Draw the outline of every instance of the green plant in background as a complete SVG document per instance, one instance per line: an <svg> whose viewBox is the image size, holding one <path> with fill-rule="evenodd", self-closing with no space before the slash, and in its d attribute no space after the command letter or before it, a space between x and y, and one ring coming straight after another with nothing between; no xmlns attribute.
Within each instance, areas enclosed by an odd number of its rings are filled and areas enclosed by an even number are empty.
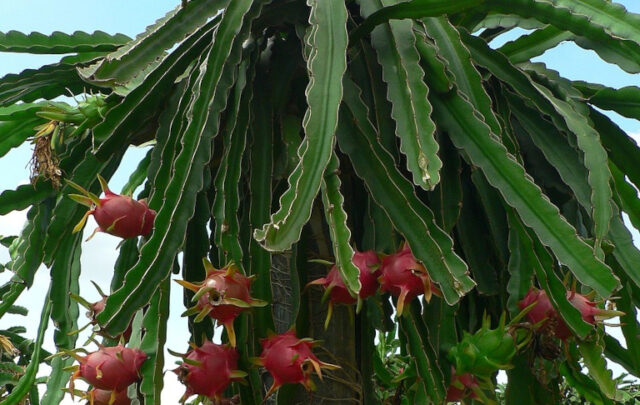
<svg viewBox="0 0 640 405"><path fill-rule="evenodd" d="M31 139L34 144L32 184L0 192L0 215L28 208L27 222L21 234L1 239L12 261L2 266L14 274L9 282L0 286L0 316L17 309L13 304L32 283L41 264L49 268L52 283L42 309L40 329L27 346L16 328L2 332L2 403L60 404L74 359L64 354L80 348L73 331L77 329L81 236L74 229L90 205L103 231L128 238L121 243L108 297L93 314L105 348L119 343L109 337L133 330L126 346L145 353L141 368L128 368L135 380L126 393L140 404L160 404L165 358L171 273L177 274L197 291L182 291L193 347L212 347L214 320L225 324L237 349L225 349L224 370L231 370L221 386L201 388L188 374L222 361L211 353L192 349L179 373L194 401L260 405L268 389L286 383L266 401L273 403L444 404L447 401L559 404L570 395L598 404L630 401L633 389L623 390L607 368L605 358L640 377L640 347L635 309L640 301L640 253L621 217L625 212L632 227L640 228L640 150L633 140L601 111L611 110L639 120L640 87L617 89L569 80L532 59L565 40L594 51L603 59L630 73L640 73L640 17L604 0L194 0L185 2L133 39L104 33L0 34L0 51L66 55L57 63L0 78L0 157ZM621 316L622 341L606 333L595 318L584 317L572 298L579 292L600 306L616 307ZM152 145L119 195L107 193L107 184L128 149L135 145ZM344 294L325 329L326 310L321 286L303 287L324 277L329 269L322 263L335 262ZM519 304L533 286L546 293L541 322L520 312ZM383 290L361 301L361 271L379 272ZM517 27L533 30L496 49L488 45L494 38ZM40 348L50 318L59 355L51 355ZM357 267L353 253L375 250L382 264ZM223 284L202 264L205 257L217 269L235 267ZM52 371L47 378L35 379L39 364L50 364ZM508 382L496 391L496 372L505 368ZM56 101L61 95L77 96L77 105ZM561 339L554 332L561 321L569 333ZM262 367L252 367L250 359L262 355ZM36 384L47 384L40 399Z"/></svg>

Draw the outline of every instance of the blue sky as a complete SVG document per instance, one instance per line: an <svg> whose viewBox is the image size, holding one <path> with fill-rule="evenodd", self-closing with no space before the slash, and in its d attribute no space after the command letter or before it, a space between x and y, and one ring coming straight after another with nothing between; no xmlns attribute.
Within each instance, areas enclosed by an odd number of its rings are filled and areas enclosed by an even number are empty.
<svg viewBox="0 0 640 405"><path fill-rule="evenodd" d="M133 37L179 4L179 0L146 0L124 1L66 0L62 1L40 0L3 1L0 16L0 31L18 30L25 32L38 31L44 33L59 31L70 33L78 29L89 32L100 30L110 33L123 33ZM616 67L600 60L593 52L582 50L569 42L555 48L536 60L545 62L550 68L560 71L565 77L601 83L614 87L640 84L639 76L627 74ZM99 233L95 238L83 244L83 273L81 279L82 295L91 300L97 300L98 296L88 280L97 281L104 289L108 289L119 239ZM33 310L28 318L6 316L0 323L0 328L22 323L26 324L30 336L34 337L43 297L48 287L48 271L43 268L38 273L34 286L17 303ZM14 188L28 179L27 165L31 152L27 145L11 152L0 160L0 191ZM32 68L57 61L58 56L0 53L0 77L8 73L17 73L26 68ZM180 289L174 285L168 347L178 351L184 350L187 337L185 322L179 316L182 303ZM121 167L110 184L114 190L119 190L138 160L144 155L144 151L134 148L127 155ZM26 217L24 211L0 217L0 235L18 234ZM165 403L176 403L183 391L171 373L166 373L168 388L162 396ZM640 123L612 113L608 113L625 131L640 136ZM640 1L635 0L618 1L632 11L640 13ZM53 328L50 324L46 346L48 350L54 350L52 342ZM0 248L0 262L7 262L7 251ZM0 282L4 282L8 276L0 273ZM87 228L90 233L95 225L91 221ZM175 358L168 356L169 367ZM68 398L64 404L72 404ZM497 43L507 40L500 38Z"/></svg>

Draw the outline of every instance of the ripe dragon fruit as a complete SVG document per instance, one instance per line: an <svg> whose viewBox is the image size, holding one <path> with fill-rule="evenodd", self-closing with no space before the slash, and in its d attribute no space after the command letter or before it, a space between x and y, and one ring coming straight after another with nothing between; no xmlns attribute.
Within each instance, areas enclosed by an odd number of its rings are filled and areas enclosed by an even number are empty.
<svg viewBox="0 0 640 405"><path fill-rule="evenodd" d="M497 370L512 368L511 361L518 348L515 336L510 333L505 324L506 316L503 314L497 329L490 329L490 321L488 317L485 317L481 328L472 335L465 332L462 340L450 350L447 357L454 366L458 375L469 373L479 378L489 379Z"/></svg>
<svg viewBox="0 0 640 405"><path fill-rule="evenodd" d="M105 309L107 296L102 296L104 297L100 300L91 304L89 311L87 315L91 320L91 324L98 325L97 316ZM117 340L123 340L124 342L128 342L131 336L132 332L132 327L133 319L126 330L121 334L117 336L112 336L106 333L104 330L100 329L97 333L103 336L111 338Z"/></svg>
<svg viewBox="0 0 640 405"><path fill-rule="evenodd" d="M69 194L73 200L89 207L90 208L73 230L74 233L79 232L85 225L88 216L93 215L99 226L94 232L103 232L126 239L149 234L153 228L156 212L148 207L145 199L137 201L126 195L120 195L112 192L103 178L98 175L105 197L100 199L94 194L72 182L68 183L83 194Z"/></svg>
<svg viewBox="0 0 640 405"><path fill-rule="evenodd" d="M127 348L121 345L110 347L101 347L96 351L89 354L84 357L72 352L66 353L76 358L80 364L70 381L70 389L73 393L73 383L76 378L81 378L85 380L95 388L104 390L117 391L125 390L129 385L139 380L140 376L139 372L142 365L146 358L146 354L139 349Z"/></svg>
<svg viewBox="0 0 640 405"><path fill-rule="evenodd" d="M455 367L451 366L451 381L447 390L446 399L447 402L456 402L461 401L467 398L474 399L479 398L475 391L479 390L479 385L477 379L472 375L468 373L457 375Z"/></svg>
<svg viewBox="0 0 640 405"><path fill-rule="evenodd" d="M396 253L383 257L381 265L381 275L378 279L381 285L382 291L387 291L397 297L397 311L398 317L404 313L405 303L409 302L419 295L424 294L425 299L428 303L431 298L432 294L441 295L440 291L433 285L427 271L423 265L419 263L412 253L408 244L409 243L405 243L402 249Z"/></svg>
<svg viewBox="0 0 640 405"><path fill-rule="evenodd" d="M88 392L87 397L87 405L130 405L131 401L127 394L127 390L117 391L112 391L97 389L95 388Z"/></svg>
<svg viewBox="0 0 640 405"><path fill-rule="evenodd" d="M241 313L252 307L266 306L267 302L250 297L250 287L253 277L247 277L241 274L233 263L230 263L223 268L218 270L205 258L203 262L206 270L206 277L201 283L197 284L182 280L175 280L182 286L196 293L193 298L197 304L186 311L183 316L198 314L195 319L196 323L200 321L207 315L224 325L232 347L236 347L236 339L233 324L234 319Z"/></svg>
<svg viewBox="0 0 640 405"><path fill-rule="evenodd" d="M551 301L545 291L531 288L522 300L518 304L521 309L528 307L533 304L536 303L527 314L529 321L534 324L545 324L549 323L553 324L554 335L561 340L566 340L573 335L571 331L564 321L552 305ZM567 299L574 307L580 311L583 320L588 323L594 325L599 321L618 316L625 315L622 311L608 310L597 308L595 303L591 301L584 295L571 291L567 291L566 294Z"/></svg>
<svg viewBox="0 0 640 405"><path fill-rule="evenodd" d="M261 340L263 350L260 357L254 360L255 364L265 367L273 377L274 383L265 395L266 399L284 384L293 384L300 383L308 390L316 389L311 377L314 370L322 380L322 368L331 369L336 369L340 367L338 366L320 361L311 350L315 343L309 338L300 339L296 336L295 331L291 330L284 333L266 338Z"/></svg>
<svg viewBox="0 0 640 405"><path fill-rule="evenodd" d="M325 293L322 300L324 301L330 296L327 315L325 322L325 329L327 328L332 315L334 304L342 304L351 305L357 302L359 311L362 300L367 298L375 294L378 287L378 283L377 279L380 275L380 262L378 257L374 251L370 251L360 252L356 251L352 259L354 264L360 271L359 280L361 284L361 288L356 299L352 296L346 287L339 272L338 268L335 264L329 272L326 277L315 280L306 285L322 285L325 289Z"/></svg>
<svg viewBox="0 0 640 405"><path fill-rule="evenodd" d="M245 372L237 370L238 353L235 349L227 345L219 345L206 340L200 347L192 346L192 350L183 356L183 362L177 369L173 370L178 376L179 380L188 387L180 402L184 402L190 396L195 394L205 396L216 403L223 402L222 394L232 381L239 381L246 376Z"/></svg>

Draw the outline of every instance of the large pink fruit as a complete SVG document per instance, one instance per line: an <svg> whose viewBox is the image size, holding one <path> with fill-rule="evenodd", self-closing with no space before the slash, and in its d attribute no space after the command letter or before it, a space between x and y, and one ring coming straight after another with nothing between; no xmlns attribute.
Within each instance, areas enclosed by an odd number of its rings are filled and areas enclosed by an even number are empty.
<svg viewBox="0 0 640 405"><path fill-rule="evenodd" d="M396 253L386 256L382 260L380 282L382 290L387 291L398 298L397 303L397 311L398 315L403 315L405 304L423 293L426 301L430 301L432 294L440 295L440 291L434 286L425 267L419 263L412 253L408 244L409 243L405 243L402 249Z"/></svg>
<svg viewBox="0 0 640 405"><path fill-rule="evenodd" d="M300 383L308 390L313 390L315 386L311 378L311 374L315 371L320 379L322 376L322 368L335 369L340 367L331 364L322 362L313 354L312 349L314 343L310 338L300 339L296 336L293 330L281 334L270 337L261 341L263 349L261 356L254 363L265 367L273 377L274 383L267 393L266 398L274 392L283 384L293 384Z"/></svg>
<svg viewBox="0 0 640 405"><path fill-rule="evenodd" d="M99 199L96 195L71 182L69 183L83 194L70 194L69 197L81 203L90 207L90 209L76 226L74 232L80 231L84 226L89 215L93 215L99 227L96 231L103 232L126 239L149 234L153 228L156 212L148 207L145 200L136 201L130 196L113 193L108 187L105 180L99 176L99 177L105 196Z"/></svg>
<svg viewBox="0 0 640 405"><path fill-rule="evenodd" d="M247 374L237 369L238 352L228 345L219 345L206 340L202 346L194 348L188 352L184 358L184 362L174 371L178 376L181 382L185 384L187 388L182 400L183 402L190 396L195 394L205 396L217 403L222 400L222 394L231 382L240 380Z"/></svg>
<svg viewBox="0 0 640 405"><path fill-rule="evenodd" d="M317 279L307 284L310 285L322 285L325 289L325 295L323 301L328 296L330 297L329 306L325 323L325 328L327 327L330 320L334 304L342 304L351 305L375 294L378 288L378 283L377 278L380 274L380 262L377 254L373 251L360 252L356 251L353 257L353 263L359 270L359 280L362 285L357 298L352 296L345 285L339 272L338 268L335 264L328 273L326 277Z"/></svg>
<svg viewBox="0 0 640 405"><path fill-rule="evenodd" d="M140 379L140 369L147 356L140 349L127 348L121 345L110 347L102 347L98 350L83 357L76 354L73 355L80 363L79 367L72 377L70 383L71 389L73 389L73 382L75 378L81 378L85 380L95 388L114 391L121 391Z"/></svg>
<svg viewBox="0 0 640 405"><path fill-rule="evenodd" d="M543 321L543 324L551 323L554 327L554 335L560 339L565 340L572 336L572 332L555 309L545 291L531 288L525 296L519 303L519 307L523 309L535 303L531 310L527 313L527 317L531 323L537 324ZM618 316L624 315L624 313L619 311L597 308L595 303L590 301L587 297L574 291L567 291L566 296L569 302L580 311L583 320L588 323L594 324L598 321Z"/></svg>
<svg viewBox="0 0 640 405"><path fill-rule="evenodd" d="M93 388L87 395L88 399L88 405L130 405L131 401L127 395L127 391L125 390L115 392L106 390L97 389Z"/></svg>
<svg viewBox="0 0 640 405"><path fill-rule="evenodd" d="M250 285L253 278L242 275L234 264L230 263L225 268L218 270L205 258L203 260L207 276L201 283L197 284L182 280L175 280L184 287L195 292L194 300L198 300L195 306L187 310L183 315L189 315L198 314L195 320L200 321L207 315L224 325L231 345L235 348L236 342L233 321L238 315L252 307L263 306L268 303L250 297Z"/></svg>

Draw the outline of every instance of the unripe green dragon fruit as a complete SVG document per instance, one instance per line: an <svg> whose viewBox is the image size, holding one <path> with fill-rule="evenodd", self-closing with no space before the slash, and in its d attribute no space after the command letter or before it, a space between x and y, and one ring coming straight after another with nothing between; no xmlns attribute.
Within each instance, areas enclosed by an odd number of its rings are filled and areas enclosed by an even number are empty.
<svg viewBox="0 0 640 405"><path fill-rule="evenodd" d="M518 346L515 335L511 334L505 324L506 315L502 315L498 329L490 329L490 321L488 317L484 317L482 327L472 335L465 332L462 340L449 351L448 358L455 367L457 375L468 373L481 378L489 378L497 371L501 369L507 369L512 367L511 361L517 351Z"/></svg>

